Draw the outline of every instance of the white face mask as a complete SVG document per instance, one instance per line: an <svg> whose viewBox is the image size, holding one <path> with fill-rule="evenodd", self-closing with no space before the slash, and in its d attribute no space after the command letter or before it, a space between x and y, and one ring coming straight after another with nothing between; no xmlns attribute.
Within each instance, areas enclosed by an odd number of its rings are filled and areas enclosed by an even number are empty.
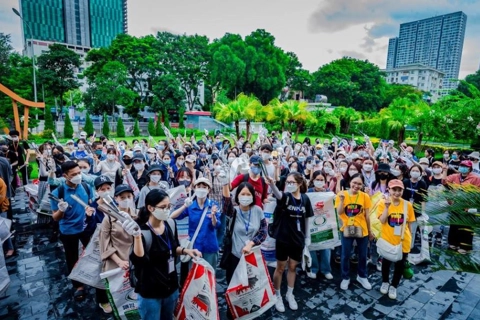
<svg viewBox="0 0 480 320"><path fill-rule="evenodd" d="M446 159L450 158L449 157L449 154L445 154L442 156Z"/></svg>
<svg viewBox="0 0 480 320"><path fill-rule="evenodd" d="M334 170L328 167L327 167L325 168L324 169L325 173L329 175L333 175L334 172L332 171Z"/></svg>
<svg viewBox="0 0 480 320"><path fill-rule="evenodd" d="M249 153L253 150L250 148L245 148L245 152L248 153Z"/></svg>
<svg viewBox="0 0 480 320"><path fill-rule="evenodd" d="M262 159L264 160L268 160L270 158L270 154L268 153L262 153Z"/></svg>
<svg viewBox="0 0 480 320"><path fill-rule="evenodd" d="M163 209L155 208L154 212L152 213L155 218L159 220L164 221L168 220L170 214L170 210L168 209Z"/></svg>
<svg viewBox="0 0 480 320"><path fill-rule="evenodd" d="M432 172L437 175L442 173L443 169L442 171L442 168L434 168L433 167Z"/></svg>
<svg viewBox="0 0 480 320"><path fill-rule="evenodd" d="M161 180L161 176L159 175L150 175L150 179L152 182L157 183Z"/></svg>
<svg viewBox="0 0 480 320"><path fill-rule="evenodd" d="M125 199L123 200L119 200L118 202L118 206L121 208L130 208L133 201L131 200L133 199Z"/></svg>
<svg viewBox="0 0 480 320"><path fill-rule="evenodd" d="M116 156L113 154L108 154L107 157L108 160L115 160Z"/></svg>
<svg viewBox="0 0 480 320"><path fill-rule="evenodd" d="M298 188L298 186L294 184L295 185L287 185L286 187L286 191L292 193L296 192Z"/></svg>
<svg viewBox="0 0 480 320"><path fill-rule="evenodd" d="M297 172L297 169L293 168L291 168L290 171L290 173L293 173Z"/></svg>
<svg viewBox="0 0 480 320"><path fill-rule="evenodd" d="M309 163L306 165L306 169L309 170L311 170L313 166L311 166L313 165Z"/></svg>
<svg viewBox="0 0 480 320"><path fill-rule="evenodd" d="M420 177L420 172L416 171L414 171L410 172L411 179L412 178L416 179Z"/></svg>
<svg viewBox="0 0 480 320"><path fill-rule="evenodd" d="M85 147L84 144L78 144L78 150L84 150Z"/></svg>
<svg viewBox="0 0 480 320"><path fill-rule="evenodd" d="M253 197L251 196L239 196L239 201L240 205L247 206L251 205L253 202Z"/></svg>
<svg viewBox="0 0 480 320"><path fill-rule="evenodd" d="M317 188L323 188L325 185L325 181L319 181L315 180L314 182L314 186Z"/></svg>
<svg viewBox="0 0 480 320"><path fill-rule="evenodd" d="M134 163L134 168L138 171L144 168L144 164L142 163L136 163L135 165Z"/></svg>
<svg viewBox="0 0 480 320"><path fill-rule="evenodd" d="M349 171L349 176L351 177L359 172L355 171Z"/></svg>
<svg viewBox="0 0 480 320"><path fill-rule="evenodd" d="M347 167L340 167L339 170L342 174L346 172L347 171Z"/></svg>
<svg viewBox="0 0 480 320"><path fill-rule="evenodd" d="M199 199L203 199L207 197L209 191L206 189L202 188L199 188L195 189L195 197L196 195Z"/></svg>
<svg viewBox="0 0 480 320"><path fill-rule="evenodd" d="M90 170L91 169L81 169L81 172L84 174L88 174Z"/></svg>
<svg viewBox="0 0 480 320"><path fill-rule="evenodd" d="M364 163L363 168L366 172L370 172L373 168L373 165L365 164Z"/></svg>
<svg viewBox="0 0 480 320"><path fill-rule="evenodd" d="M148 154L148 157L150 160L155 158L155 154Z"/></svg>
<svg viewBox="0 0 480 320"><path fill-rule="evenodd" d="M177 163L178 166L183 166L184 162L184 160L178 160Z"/></svg>
<svg viewBox="0 0 480 320"><path fill-rule="evenodd" d="M421 166L425 171L428 167L428 165L424 164L422 164Z"/></svg>
<svg viewBox="0 0 480 320"><path fill-rule="evenodd" d="M236 158L232 157L231 157L229 159L228 157L228 161L231 165L233 162Z"/></svg>
<svg viewBox="0 0 480 320"><path fill-rule="evenodd" d="M114 190L112 189L108 191L98 191L97 193L100 198L104 198L108 196L113 196L113 192Z"/></svg>
<svg viewBox="0 0 480 320"><path fill-rule="evenodd" d="M393 175L397 177L400 176L401 173L400 170L394 169L392 169L390 170Z"/></svg>
<svg viewBox="0 0 480 320"><path fill-rule="evenodd" d="M70 179L70 182L76 185L79 185L81 183L82 179L81 175L76 175L76 176Z"/></svg>

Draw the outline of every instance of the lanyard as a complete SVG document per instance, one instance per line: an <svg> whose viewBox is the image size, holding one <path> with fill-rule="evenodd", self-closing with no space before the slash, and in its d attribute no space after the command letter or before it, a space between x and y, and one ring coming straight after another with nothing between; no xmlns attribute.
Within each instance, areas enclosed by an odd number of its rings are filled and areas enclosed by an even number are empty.
<svg viewBox="0 0 480 320"><path fill-rule="evenodd" d="M351 217L352 215L353 217L353 213L352 210L357 207L357 203L360 192L358 192L354 203L353 204L349 204L347 207L347 213L346 211L347 216ZM350 199L350 195L347 191L347 193L349 196ZM352 208L349 208L350 207Z"/></svg>
<svg viewBox="0 0 480 320"><path fill-rule="evenodd" d="M168 246L170 256L172 256L172 250L170 240L168 235L168 231L167 226L164 222L164 224L165 229L164 233L166 237L167 241L164 240L162 236L156 233L154 229L148 221L147 224L151 230L155 233L160 240Z"/></svg>
<svg viewBox="0 0 480 320"><path fill-rule="evenodd" d="M251 214L251 209L249 209L248 218L248 222L246 221L245 216L242 210L240 208L240 211L242 215L244 222L245 229L246 231L246 235L248 235L249 228L250 224Z"/></svg>
<svg viewBox="0 0 480 320"><path fill-rule="evenodd" d="M411 199L413 199L416 191L417 186L418 186L419 181L416 182L415 185L413 185L412 186L412 182L410 179L410 185L411 195ZM416 188L414 189L413 190L413 186Z"/></svg>

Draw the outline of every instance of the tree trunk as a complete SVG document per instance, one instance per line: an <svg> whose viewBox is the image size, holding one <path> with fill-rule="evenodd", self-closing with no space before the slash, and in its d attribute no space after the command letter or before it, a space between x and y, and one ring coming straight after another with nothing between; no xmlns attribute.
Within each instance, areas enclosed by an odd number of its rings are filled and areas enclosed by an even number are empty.
<svg viewBox="0 0 480 320"><path fill-rule="evenodd" d="M405 137L405 129L403 126L399 131L398 139L398 143L400 144L404 141Z"/></svg>
<svg viewBox="0 0 480 320"><path fill-rule="evenodd" d="M240 121L235 121L235 126L237 138L238 140L240 137L239 122Z"/></svg>
<svg viewBox="0 0 480 320"><path fill-rule="evenodd" d="M417 150L421 150L421 146L423 138L424 133L421 131L419 131L418 136L418 138L416 148Z"/></svg>
<svg viewBox="0 0 480 320"><path fill-rule="evenodd" d="M297 127L296 129L295 140L298 141L298 137L300 129L300 124L296 123Z"/></svg>
<svg viewBox="0 0 480 320"><path fill-rule="evenodd" d="M249 137L250 130L250 126L251 122L250 121L246 121L246 137Z"/></svg>

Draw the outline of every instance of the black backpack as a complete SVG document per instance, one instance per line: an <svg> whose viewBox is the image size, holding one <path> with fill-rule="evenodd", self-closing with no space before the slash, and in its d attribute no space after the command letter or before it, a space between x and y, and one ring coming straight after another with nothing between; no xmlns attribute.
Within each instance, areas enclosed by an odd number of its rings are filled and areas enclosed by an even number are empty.
<svg viewBox="0 0 480 320"><path fill-rule="evenodd" d="M81 184L85 190L88 196L88 203L89 203L91 198L91 194L90 189L86 182L82 181ZM58 198L64 200L64 185L62 184L57 188L58 190Z"/></svg>

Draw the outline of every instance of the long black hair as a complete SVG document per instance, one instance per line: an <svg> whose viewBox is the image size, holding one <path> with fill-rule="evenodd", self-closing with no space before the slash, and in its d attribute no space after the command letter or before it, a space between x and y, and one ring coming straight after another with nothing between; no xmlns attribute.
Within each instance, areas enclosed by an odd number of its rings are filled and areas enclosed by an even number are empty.
<svg viewBox="0 0 480 320"><path fill-rule="evenodd" d="M146 195L145 200L145 206L141 208L140 207L139 215L137 221L138 225L145 224L148 220L151 214L146 207L151 206L155 207L158 203L162 202L165 198L169 197L167 193L163 190L159 189L153 189Z"/></svg>

